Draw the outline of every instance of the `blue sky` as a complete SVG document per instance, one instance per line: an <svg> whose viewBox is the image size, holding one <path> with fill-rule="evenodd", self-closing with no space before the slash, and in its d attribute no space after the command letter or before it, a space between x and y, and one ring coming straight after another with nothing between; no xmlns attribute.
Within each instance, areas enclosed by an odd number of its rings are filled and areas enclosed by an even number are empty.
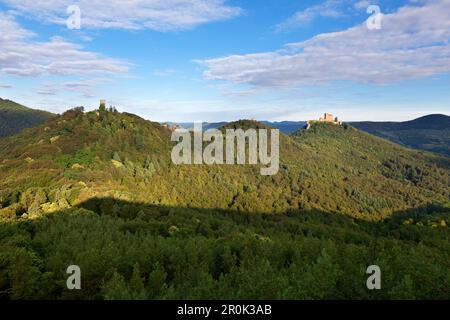
<svg viewBox="0 0 450 320"><path fill-rule="evenodd" d="M450 114L450 0L357 1L343 0L300 1L284 0L141 0L119 1L81 0L77 1L57 0L40 1L22 0L0 0L0 97L11 99L31 107L60 112L74 106L82 105L89 109L97 108L99 99L103 98L120 110L134 113L155 121L217 121L250 118L261 120L305 120L317 118L324 112L332 112L344 120L407 120L430 113ZM66 11L70 5L77 5L81 12L80 29L69 29L65 22L71 14ZM369 5L376 5L381 9L379 29L368 28L366 21L373 15L366 12Z"/></svg>

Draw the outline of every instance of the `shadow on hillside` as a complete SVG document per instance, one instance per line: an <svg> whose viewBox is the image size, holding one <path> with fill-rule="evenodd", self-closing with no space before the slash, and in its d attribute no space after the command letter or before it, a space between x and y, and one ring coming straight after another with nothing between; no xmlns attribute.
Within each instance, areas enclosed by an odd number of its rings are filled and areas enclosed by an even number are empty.
<svg viewBox="0 0 450 320"><path fill-rule="evenodd" d="M77 205L76 208L82 208L101 214L109 214L114 210L114 206L125 208L129 210L133 210L137 212L142 209L160 210L165 211L172 209L180 209L202 211L211 211L217 213L223 214L242 215L246 216L251 215L274 216L284 215L285 216L292 216L301 213L320 215L324 216L331 215L344 217L346 215L333 212L327 212L319 209L305 210L289 210L282 214L275 213L273 214L241 211L229 209L222 209L218 208L210 209L191 207L185 207L165 206L140 202L133 202L109 197L103 198L94 197ZM393 212L392 217L399 217L406 218L414 216L426 215L433 213L442 213L449 212L450 208L444 206L436 203L431 203L414 208Z"/></svg>
<svg viewBox="0 0 450 320"><path fill-rule="evenodd" d="M269 213L247 212L228 209L210 209L190 207L183 207L165 206L120 200L112 198L92 198L76 206L78 208L82 208L103 215L115 216L123 219L132 220L140 217L145 218L145 216L162 218L167 217L176 217L177 215L192 217L199 216L221 220L225 220L242 225L250 225L255 224L259 226L269 225L278 223L283 224L309 222L319 223L325 227L327 226L354 227L356 223L360 227L364 227L368 230L382 229L384 226L389 225L389 229L401 224L408 219L418 220L417 221L432 217L439 216L448 217L450 214L450 208L437 204L432 204L424 205L419 207L395 212L390 216L381 221L375 216L372 222L367 216L363 218L357 218L343 214L334 212L329 212L317 209L305 210L290 210L283 213Z"/></svg>
<svg viewBox="0 0 450 320"><path fill-rule="evenodd" d="M199 217L204 221L208 221L216 229L220 228L219 224L223 222L235 224L241 226L255 225L259 228L276 225L283 225L307 223L314 223L323 227L338 227L350 230L356 226L372 231L384 229L387 225L391 230L402 224L407 220L418 221L423 221L430 218L443 217L448 221L450 213L450 208L437 204L430 204L395 212L390 216L381 220L377 215L371 219L369 214L360 217L356 217L336 212L329 212L318 209L303 210L305 209L290 210L283 213L248 212L229 209L185 207L168 206L128 201L107 197L105 198L92 198L68 209L60 210L50 213L54 215L74 213L80 209L88 210L100 216L109 216L118 218L128 221L139 219L142 223L147 220L173 222L194 226L193 221ZM38 221L44 216L45 220L49 215L44 215L40 217L35 217L28 222ZM21 216L24 212L17 212L17 217Z"/></svg>
<svg viewBox="0 0 450 320"><path fill-rule="evenodd" d="M390 289L402 281L403 274L414 263L422 267L418 259L430 264L430 270L437 264L425 257L424 252L431 252L438 257L449 234L403 224L404 219L413 216L448 215L449 210L439 206L428 206L396 213L393 218L377 223L319 210L290 211L283 214L260 214L216 209L184 208L136 203L110 198L93 198L72 208L58 211L35 219L20 220L18 224L0 223L0 252L12 268L0 269L0 290L0 298L25 299L201 299L295 299L365 299L398 297L388 290L373 294L365 289L366 266L378 262L381 258L401 255L403 263L392 262L391 268L397 270L398 278L391 280ZM83 271L83 291L66 291L67 265L78 264ZM420 286L410 297L431 297L431 292L445 298L446 283L437 289L433 278L426 282L426 292ZM448 270L443 256L438 263L442 271L438 277ZM403 249L414 247L420 242L423 246L416 252ZM433 271L424 271L428 275L434 276ZM292 272L298 272L293 279Z"/></svg>

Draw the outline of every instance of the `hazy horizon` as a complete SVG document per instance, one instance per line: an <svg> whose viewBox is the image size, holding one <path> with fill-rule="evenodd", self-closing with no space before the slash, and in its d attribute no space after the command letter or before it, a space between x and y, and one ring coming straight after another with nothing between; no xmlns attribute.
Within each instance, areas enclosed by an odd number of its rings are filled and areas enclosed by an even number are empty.
<svg viewBox="0 0 450 320"><path fill-rule="evenodd" d="M316 120L326 112L330 113L329 111L325 111L321 113L317 113L317 115L310 118L298 119L279 119L275 120L267 119L262 118L260 119L241 117L231 118L227 118L216 120L198 120L194 121L189 119L186 120L182 119L180 121L176 121L171 119L166 119L160 120L149 118L144 115L137 113L131 112L119 106L114 105L114 107L117 107L119 112L127 112L135 114L147 120L153 121L161 123L193 123L197 122L208 123L231 122L241 120L243 119L254 120L261 122L267 121L270 122L305 122L311 120ZM406 115L400 119L396 118L396 119L383 118L377 119L370 118L360 119L352 118L354 119L345 119L336 114L333 113L333 115L338 117L340 120L350 122L400 122L411 121L425 116L434 115L439 115L450 116L450 113L448 113L444 112L430 112L432 113L422 112L423 113L418 112L417 115L410 118ZM19 101L15 100L5 97L0 96L0 98L6 100L10 100L28 107L33 109L47 111L52 112L54 111L43 108L35 107L23 104ZM55 113L61 113L74 107L81 106L83 105L74 105ZM83 106L86 111L91 111L96 109L99 107L89 107ZM109 104L106 105L110 106Z"/></svg>

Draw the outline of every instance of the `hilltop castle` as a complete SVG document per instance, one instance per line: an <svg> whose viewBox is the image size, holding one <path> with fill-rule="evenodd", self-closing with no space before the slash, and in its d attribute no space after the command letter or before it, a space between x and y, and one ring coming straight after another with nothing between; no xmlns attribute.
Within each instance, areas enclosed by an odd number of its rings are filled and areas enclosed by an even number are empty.
<svg viewBox="0 0 450 320"><path fill-rule="evenodd" d="M178 129L181 129L181 126L177 124L173 124L171 127L168 123L163 123L162 126L164 129L167 129L173 132L174 131Z"/></svg>
<svg viewBox="0 0 450 320"><path fill-rule="evenodd" d="M342 123L338 118L333 116L333 114L329 113L325 113L324 116L319 118L318 122L324 122L338 125L342 125ZM307 122L307 124L306 129L310 129L313 122L315 122L318 120L311 120Z"/></svg>
<svg viewBox="0 0 450 320"><path fill-rule="evenodd" d="M337 116L335 119L333 115L334 114L326 113L325 112L324 117L320 117L319 120L321 122L338 122Z"/></svg>

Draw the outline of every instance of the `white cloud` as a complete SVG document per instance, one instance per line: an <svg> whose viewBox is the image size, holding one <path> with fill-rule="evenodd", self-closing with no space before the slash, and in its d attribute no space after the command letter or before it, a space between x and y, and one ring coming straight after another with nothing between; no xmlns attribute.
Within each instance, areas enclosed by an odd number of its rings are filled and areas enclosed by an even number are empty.
<svg viewBox="0 0 450 320"><path fill-rule="evenodd" d="M327 0L324 2L319 4L305 9L297 12L293 15L281 23L275 26L275 30L279 32L295 28L303 25L309 23L315 19L319 17L326 17L337 18L346 16L348 13L348 9L346 5L349 0Z"/></svg>
<svg viewBox="0 0 450 320"><path fill-rule="evenodd" d="M38 94L43 95L56 95L61 92L72 92L81 94L84 98L91 98L96 96L95 92L96 88L99 84L105 83L111 81L108 79L97 78L93 79L83 79L58 83L43 83L37 91Z"/></svg>
<svg viewBox="0 0 450 320"><path fill-rule="evenodd" d="M50 85L43 85L36 93L40 95L49 96L55 96L57 92L57 88Z"/></svg>
<svg viewBox="0 0 450 320"><path fill-rule="evenodd" d="M361 10L362 9L366 9L371 5L375 4L372 0L372 2L368 0L359 0L361 1L357 1L354 5L355 9Z"/></svg>
<svg viewBox="0 0 450 320"><path fill-rule="evenodd" d="M14 86L8 84L2 83L0 83L0 88L6 89L10 89Z"/></svg>
<svg viewBox="0 0 450 320"><path fill-rule="evenodd" d="M79 76L92 74L105 73L111 74L122 73L126 73L130 66L125 62L120 60L106 57L94 52L86 51L79 45L66 41L62 38L56 37L44 42L34 41L35 34L21 27L12 16L0 12L0 73L22 76L63 75Z"/></svg>
<svg viewBox="0 0 450 320"><path fill-rule="evenodd" d="M106 29L110 28L123 29L150 29L160 31L188 30L199 25L214 21L226 20L240 15L243 11L238 7L226 6L223 0L107 0L80 0L75 2L70 0L49 0L45 1L27 0L0 0L22 14L28 17L52 23L64 25L69 16L66 11L69 5L77 4L81 10L81 28Z"/></svg>
<svg viewBox="0 0 450 320"><path fill-rule="evenodd" d="M278 51L243 55L236 55L201 61L198 61L208 69L204 72L204 78L212 80L221 80L236 84L242 84L266 88L294 87L343 80L354 81L362 83L385 84L400 80L420 78L442 73L450 73L450 0L434 0L425 2L422 6L404 6L394 13L384 15L381 30L369 30L365 23L343 31L321 34L303 42L293 43Z"/></svg>

